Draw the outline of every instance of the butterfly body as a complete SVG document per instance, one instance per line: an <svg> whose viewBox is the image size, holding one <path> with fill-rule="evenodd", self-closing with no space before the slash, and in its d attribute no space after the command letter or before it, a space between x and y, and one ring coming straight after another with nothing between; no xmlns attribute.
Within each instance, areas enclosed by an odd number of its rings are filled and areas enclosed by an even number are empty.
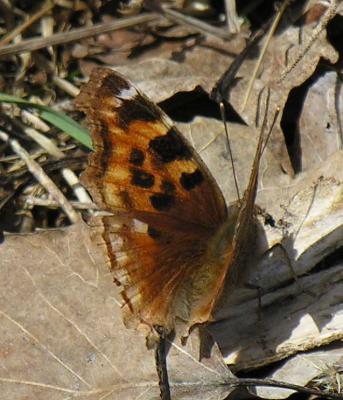
<svg viewBox="0 0 343 400"><path fill-rule="evenodd" d="M84 86L76 101L77 107L86 113L92 133L95 151L90 158L89 165L82 179L99 207L115 215L103 218L104 230L103 235L115 281L122 286L126 325L144 323L151 331L156 326L162 326L167 333L175 329L177 320L183 321L186 331L194 324L209 321L228 277L233 284L238 276L238 264L246 254L249 227L255 218L254 203L257 185L257 173L261 147L256 153L253 172L243 199L227 208L222 193L207 168L194 150L177 130L166 115L121 75L110 69L101 68L93 71L89 83Z"/></svg>

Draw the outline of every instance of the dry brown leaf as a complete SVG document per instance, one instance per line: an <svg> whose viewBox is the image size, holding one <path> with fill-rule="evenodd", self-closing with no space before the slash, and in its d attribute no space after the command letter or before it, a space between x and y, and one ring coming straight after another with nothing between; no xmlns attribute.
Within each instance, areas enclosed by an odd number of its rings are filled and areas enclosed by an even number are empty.
<svg viewBox="0 0 343 400"><path fill-rule="evenodd" d="M154 353L146 349L144 337L135 331L124 329L118 299L118 292L106 265L106 260L96 230L90 230L84 223L63 230L47 231L29 235L7 236L0 248L1 267L0 272L0 319L0 375L1 397L10 400L20 398L62 400L74 398L85 399L159 399L159 391L154 362ZM199 353L199 338L193 334L186 348L173 344L168 357L169 370L173 399L195 399L200 392L203 399L224 399L231 391L228 381L231 375L215 345L211 357L200 362L197 357Z"/></svg>
<svg viewBox="0 0 343 400"><path fill-rule="evenodd" d="M325 386L329 389L339 392L340 388L340 379L339 375L342 371L343 361L343 349L340 343L335 346L331 346L323 350L318 349L303 354L299 354L287 361L271 375L272 379L288 382L300 385L306 385L312 381L318 385ZM261 387L256 389L256 392L260 397L268 399L283 399L288 397L294 391L276 389L274 388Z"/></svg>
<svg viewBox="0 0 343 400"><path fill-rule="evenodd" d="M331 154L343 148L343 133L341 124L343 120L343 92L339 77L336 72L327 71L324 75L319 77L308 89L303 103L302 110L298 123L297 132L299 143L300 157L299 161L301 170L306 171L321 165Z"/></svg>

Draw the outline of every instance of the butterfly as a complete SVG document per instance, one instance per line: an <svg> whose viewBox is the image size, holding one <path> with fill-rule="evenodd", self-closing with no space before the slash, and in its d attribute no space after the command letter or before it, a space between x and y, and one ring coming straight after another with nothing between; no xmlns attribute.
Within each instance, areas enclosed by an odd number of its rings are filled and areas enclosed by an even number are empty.
<svg viewBox="0 0 343 400"><path fill-rule="evenodd" d="M148 328L148 335L153 343L157 327L162 327L166 333L175 331L180 324L183 333L188 331L192 326L210 321L226 282L233 288L252 245L256 218L255 200L257 188L259 163L263 149L261 134L257 147L249 183L242 199L227 206L220 189L201 158L173 124L167 115L119 73L107 68L96 68L92 72L89 82L83 86L75 102L78 109L85 112L93 140L94 150L82 179L100 209L108 211L113 215L103 217L103 236L115 281L122 289L124 320L128 327L143 325Z"/></svg>

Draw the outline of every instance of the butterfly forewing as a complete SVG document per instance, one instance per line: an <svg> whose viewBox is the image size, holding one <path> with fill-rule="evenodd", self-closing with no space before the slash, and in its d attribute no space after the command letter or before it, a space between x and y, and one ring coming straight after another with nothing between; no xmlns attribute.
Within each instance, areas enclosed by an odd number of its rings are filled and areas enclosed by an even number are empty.
<svg viewBox="0 0 343 400"><path fill-rule="evenodd" d="M155 105L135 88L122 76L109 69L95 69L89 83L84 86L77 100L77 106L86 113L92 129L95 152L85 176L90 185L95 187L96 195L103 208L114 212L127 211L140 217L145 213L171 216L183 223L214 227L223 221L226 216L225 202L216 183L199 157L179 132L169 122L169 118Z"/></svg>

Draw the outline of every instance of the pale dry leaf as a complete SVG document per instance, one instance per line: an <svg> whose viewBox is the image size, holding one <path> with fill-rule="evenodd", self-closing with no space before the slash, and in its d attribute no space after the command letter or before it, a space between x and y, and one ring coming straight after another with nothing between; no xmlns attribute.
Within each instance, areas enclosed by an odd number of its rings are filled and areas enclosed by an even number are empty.
<svg viewBox="0 0 343 400"><path fill-rule="evenodd" d="M300 170L305 171L318 166L332 154L337 151L343 148L343 128L342 124L343 118L343 87L336 72L332 71L328 71L318 78L308 89L305 96L299 121L295 133L298 137L299 156Z"/></svg>
<svg viewBox="0 0 343 400"><path fill-rule="evenodd" d="M146 349L144 335L123 327L118 291L109 272L103 247L96 228L90 229L83 223L63 230L49 231L28 235L6 236L5 241L0 247L1 266L0 271L0 360L0 383L2 396L9 400L18 398L64 400L76 397L80 399L159 399L159 391L153 352ZM173 399L193 399L196 393L202 392L205 399L224 399L232 389L228 383L231 376L216 346L210 358L199 363L199 341L194 334L186 348L172 344L168 360Z"/></svg>
<svg viewBox="0 0 343 400"><path fill-rule="evenodd" d="M211 85L215 83L215 73L211 79L202 72L201 69L196 72L192 69L190 65L186 63L178 63L174 61L166 60L161 58L157 58L144 61L131 66L119 66L114 68L133 81L135 85L151 99L155 102L160 102L168 99L179 92L190 92L199 87L210 90Z"/></svg>
<svg viewBox="0 0 343 400"><path fill-rule="evenodd" d="M289 255L295 273L298 277L298 284L294 283L294 277L285 260L284 253L277 247L258 262L258 257L246 273L246 280L262 290L261 320L259 320L257 289L242 288L233 293L226 307L222 307L218 315L221 321L211 327L211 331L222 349L226 362L240 369L252 368L282 359L300 351L305 351L343 338L343 289L342 285L343 267L339 261L329 261L320 268L315 268L325 257L334 254L335 250L343 246L343 181L342 172L343 152L337 152L327 159L320 168L309 173L301 174L288 190L288 196L281 199L277 193L279 189L275 185L274 192L270 186L264 199L273 203L278 202L280 209L284 206L283 222L287 224L287 230L281 242ZM273 229L267 229L264 237L270 246L281 239L273 233Z"/></svg>
<svg viewBox="0 0 343 400"><path fill-rule="evenodd" d="M276 380L290 382L294 384L305 386L310 382L327 386L327 390L333 390L337 392L341 389L339 386L340 375L343 367L343 349L341 343L335 345L329 346L323 350L317 349L301 354L299 354L284 362L282 366L278 368L276 372L272 373L268 377ZM262 398L271 399L283 399L295 392L276 388L260 387L256 389L256 394Z"/></svg>
<svg viewBox="0 0 343 400"><path fill-rule="evenodd" d="M159 52L158 56L152 57L139 62L135 62L131 64L112 67L133 81L145 94L155 102L159 102L168 99L178 92L189 92L200 86L209 93L219 77L228 67L235 57L244 47L245 41L242 37L238 36L226 43L216 39L209 39L191 49L185 51L184 55L175 56L171 57L170 53Z"/></svg>
<svg viewBox="0 0 343 400"><path fill-rule="evenodd" d="M235 189L230 157L225 136L223 122L212 118L196 117L190 124L182 123L178 123L177 126L199 153L210 169L212 174L218 183L228 204L237 200L237 194ZM255 128L233 123L228 123L228 128L235 167L241 196L247 186L251 171L252 163L256 148L258 133ZM287 175L282 173L278 163L268 148L266 150L261 161L260 185L260 189L271 187L281 187L286 188L291 184L291 180ZM258 194L257 199L257 203L264 207L267 205L264 199Z"/></svg>
<svg viewBox="0 0 343 400"><path fill-rule="evenodd" d="M193 91L200 83L200 85L205 82L205 77L200 74L193 76L189 67L187 64L180 64L173 61L165 60L161 58L157 58L144 61L140 63L130 66L125 66L115 67L116 70L126 76L135 83L139 89L155 102L160 102L171 97L176 93L182 91Z"/></svg>

